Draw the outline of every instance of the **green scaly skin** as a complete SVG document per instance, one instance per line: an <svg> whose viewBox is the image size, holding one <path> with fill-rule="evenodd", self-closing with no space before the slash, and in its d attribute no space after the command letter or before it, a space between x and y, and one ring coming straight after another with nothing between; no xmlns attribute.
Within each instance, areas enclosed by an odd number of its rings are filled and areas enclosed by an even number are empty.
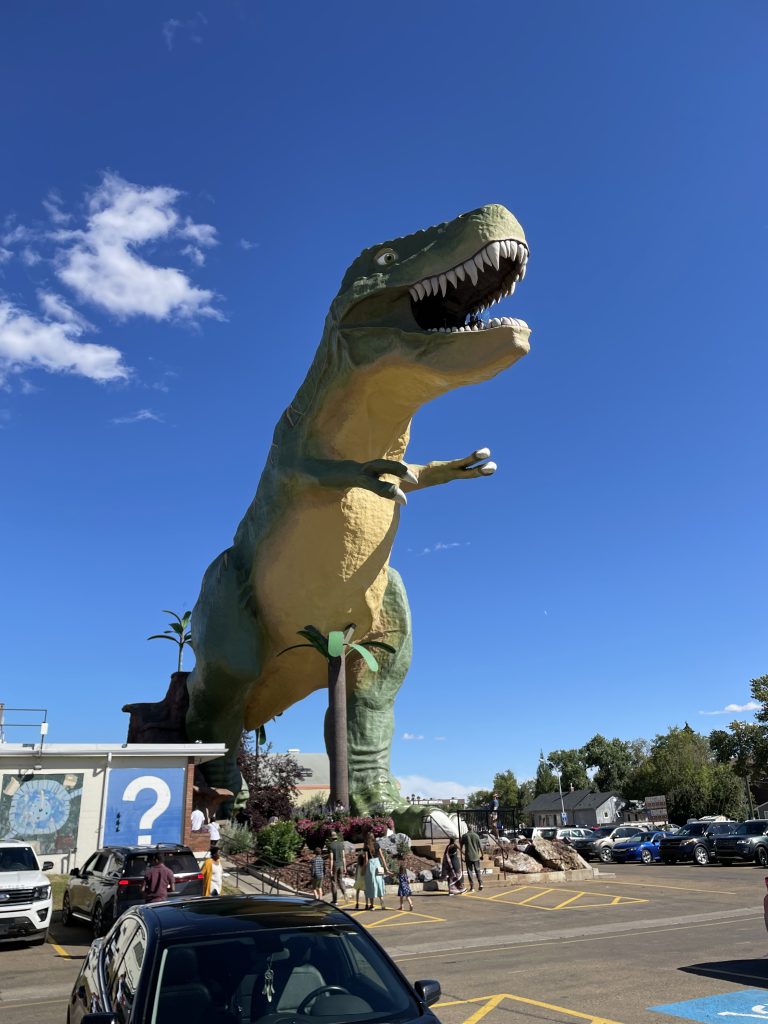
<svg viewBox="0 0 768 1024"><path fill-rule="evenodd" d="M476 313L504 296L524 276L528 251L521 225L503 206L488 205L445 223L365 250L351 265L330 308L320 345L304 382L279 421L254 500L241 521L232 544L207 569L191 621L196 664L189 678L188 739L225 742L231 754L203 768L210 785L242 789L234 758L243 727L255 728L326 682L326 665L314 651L277 655L295 639L295 631L310 622L324 632L357 623L356 640L385 636L398 653L380 656L380 671L373 675L356 655L348 663L350 793L355 811L404 809L390 766L394 699L410 664L412 624L401 577L389 567L389 556L406 493L441 483L490 475L496 468L487 449L474 449L466 458L415 466L404 461L412 415L426 402L454 388L490 379L527 353L530 330L521 320L475 321Z"/></svg>

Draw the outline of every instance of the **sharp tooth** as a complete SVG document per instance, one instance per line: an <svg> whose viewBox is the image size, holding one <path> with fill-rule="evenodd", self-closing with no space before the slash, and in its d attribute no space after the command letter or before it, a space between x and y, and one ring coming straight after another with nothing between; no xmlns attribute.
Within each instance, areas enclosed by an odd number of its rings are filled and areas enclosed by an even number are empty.
<svg viewBox="0 0 768 1024"><path fill-rule="evenodd" d="M526 264L523 264L520 270L519 275L519 279L521 282L524 278L526 273L527 268Z"/></svg>
<svg viewBox="0 0 768 1024"><path fill-rule="evenodd" d="M525 321L517 319L517 326L523 329L528 329L528 325Z"/></svg>
<svg viewBox="0 0 768 1024"><path fill-rule="evenodd" d="M501 320L497 318L492 318L489 322L489 327L497 327L501 325Z"/></svg>
<svg viewBox="0 0 768 1024"><path fill-rule="evenodd" d="M463 265L464 269L470 277L473 286L476 286L478 278L478 269L473 261L466 261Z"/></svg>
<svg viewBox="0 0 768 1024"><path fill-rule="evenodd" d="M466 273L463 265L459 265L453 269L456 276L461 283L465 280Z"/></svg>
<svg viewBox="0 0 768 1024"><path fill-rule="evenodd" d="M440 274L438 280L440 289L443 297L445 297L447 288L447 278L445 274Z"/></svg>
<svg viewBox="0 0 768 1024"><path fill-rule="evenodd" d="M512 319L507 317L502 317L500 320L500 324L503 326L514 326Z"/></svg>
<svg viewBox="0 0 768 1024"><path fill-rule="evenodd" d="M508 244L509 246L509 258L516 261L518 250L518 246L516 242L511 239Z"/></svg>
<svg viewBox="0 0 768 1024"><path fill-rule="evenodd" d="M493 266L493 265L490 253L490 243L481 253L483 257L485 263L489 266Z"/></svg>
<svg viewBox="0 0 768 1024"><path fill-rule="evenodd" d="M438 294L439 286L437 277L430 278L430 283L432 288L432 292L435 296Z"/></svg>
<svg viewBox="0 0 768 1024"><path fill-rule="evenodd" d="M499 270L501 251L501 244L497 241L491 243L487 248L487 252L492 264L495 269Z"/></svg>
<svg viewBox="0 0 768 1024"><path fill-rule="evenodd" d="M510 296L514 293L516 286L516 282L513 281L513 282L507 291L507 295Z"/></svg>
<svg viewBox="0 0 768 1024"><path fill-rule="evenodd" d="M484 266L485 266L483 258L483 251L474 256L474 263L479 271L484 271Z"/></svg>
<svg viewBox="0 0 768 1024"><path fill-rule="evenodd" d="M508 240L504 240L500 242L501 253L504 258L509 258L509 244L510 244Z"/></svg>
<svg viewBox="0 0 768 1024"><path fill-rule="evenodd" d="M457 278L456 274L454 270L449 270L445 275L447 279L454 288L457 287Z"/></svg>
<svg viewBox="0 0 768 1024"><path fill-rule="evenodd" d="M425 294L424 286L421 282L415 283L414 289L417 294L417 299L420 300L424 298Z"/></svg>
<svg viewBox="0 0 768 1024"><path fill-rule="evenodd" d="M430 279L425 279L421 282L424 289L426 295L429 296L432 294L432 291Z"/></svg>
<svg viewBox="0 0 768 1024"><path fill-rule="evenodd" d="M417 301L418 297L418 295L415 287L412 287L409 289L411 297L414 301Z"/></svg>

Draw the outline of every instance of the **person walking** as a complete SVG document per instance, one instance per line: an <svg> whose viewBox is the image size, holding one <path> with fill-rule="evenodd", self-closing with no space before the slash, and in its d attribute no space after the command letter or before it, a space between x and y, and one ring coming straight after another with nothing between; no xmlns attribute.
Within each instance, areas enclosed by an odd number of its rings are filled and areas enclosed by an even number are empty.
<svg viewBox="0 0 768 1024"><path fill-rule="evenodd" d="M407 858L402 854L397 854L399 910L403 911L403 901L407 900L410 912L414 910L412 896L407 870Z"/></svg>
<svg viewBox="0 0 768 1024"><path fill-rule="evenodd" d="M459 848L456 842L455 838L451 838L444 853L442 863L442 874L447 878L449 895L463 894L466 891L463 884L463 874L460 857Z"/></svg>
<svg viewBox="0 0 768 1024"><path fill-rule="evenodd" d="M490 825L490 829L495 835L498 840L499 834L498 830L499 826L499 820L500 802L497 793L493 791L489 809Z"/></svg>
<svg viewBox="0 0 768 1024"><path fill-rule="evenodd" d="M366 898L366 910L374 910L376 897L380 900L382 910L386 909L384 902L385 888L384 877L388 867L384 854L374 836L373 828L369 827L364 836L364 852L366 859L365 892Z"/></svg>
<svg viewBox="0 0 768 1024"><path fill-rule="evenodd" d="M324 873L324 862L322 850L319 846L314 852L314 856L311 862L310 869L313 896L318 900L322 900L322 896Z"/></svg>
<svg viewBox="0 0 768 1024"><path fill-rule="evenodd" d="M223 882L223 866L220 859L220 853L218 849L214 848L211 852L209 857L205 860L202 867L203 883L203 896L220 896L222 892Z"/></svg>
<svg viewBox="0 0 768 1024"><path fill-rule="evenodd" d="M211 850L211 854L214 849L218 847L220 840L220 831L217 822L213 819L208 823L207 828L209 835Z"/></svg>
<svg viewBox="0 0 768 1024"><path fill-rule="evenodd" d="M461 846L466 867L470 893L474 891L473 870L477 880L479 891L483 890L482 878L480 872L480 864L482 857L482 849L479 838L476 832L472 830L468 830L461 838Z"/></svg>
<svg viewBox="0 0 768 1024"><path fill-rule="evenodd" d="M205 820L205 816L202 810L198 809L194 809L191 813L191 832L198 833L204 830Z"/></svg>
<svg viewBox="0 0 768 1024"><path fill-rule="evenodd" d="M330 833L328 847L330 854L330 863L329 867L332 903L337 905L338 899L338 892L340 889L342 897L346 899L346 887L345 883L346 861L344 842L335 830Z"/></svg>
<svg viewBox="0 0 768 1024"><path fill-rule="evenodd" d="M164 901L171 894L175 892L175 879L173 873L163 861L161 855L155 851L150 857L150 865L145 873L143 885L144 903L149 904Z"/></svg>
<svg viewBox="0 0 768 1024"><path fill-rule="evenodd" d="M357 856L356 870L354 884L355 892L356 896L355 909L359 910L360 893L365 894L366 862L366 858L365 853L360 852Z"/></svg>

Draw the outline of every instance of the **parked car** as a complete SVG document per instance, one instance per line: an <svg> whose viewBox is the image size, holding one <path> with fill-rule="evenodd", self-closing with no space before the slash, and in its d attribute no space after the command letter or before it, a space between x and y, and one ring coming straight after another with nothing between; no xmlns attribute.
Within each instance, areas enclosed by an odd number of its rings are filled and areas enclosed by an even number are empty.
<svg viewBox="0 0 768 1024"><path fill-rule="evenodd" d="M61 919L64 926L74 924L77 917L91 922L94 936L100 937L125 910L144 901L143 890L144 875L149 866L149 858L157 851L174 874L177 896L202 896L203 888L202 876L195 856L188 847L175 844L159 844L154 846L109 846L96 851L80 869L75 868L71 871L63 897Z"/></svg>
<svg viewBox="0 0 768 1024"><path fill-rule="evenodd" d="M755 862L763 867L768 867L768 820L758 820L752 819L739 824L731 834L717 837L715 841L715 850L718 861L723 864L729 865L735 860Z"/></svg>
<svg viewBox="0 0 768 1024"><path fill-rule="evenodd" d="M136 1024L151 1021L155 1024L208 1024L212 1021L275 1024L279 1021L310 1020L439 1024L428 1007L440 999L441 991L437 981L416 981L412 987L387 954L355 919L327 903L299 897L232 896L176 901L135 907L122 915L105 938L94 941L71 991L68 1007L67 1024Z"/></svg>
<svg viewBox="0 0 768 1024"><path fill-rule="evenodd" d="M590 829L578 827L566 827L557 829L555 838L559 839L571 845L573 840L578 839L586 839L591 840L595 838L594 833Z"/></svg>
<svg viewBox="0 0 768 1024"><path fill-rule="evenodd" d="M591 839L573 840L572 845L585 859L598 859L604 863L609 863L612 858L612 847L617 840L630 838L644 834L642 830L636 826L616 825L607 825L594 827Z"/></svg>
<svg viewBox="0 0 768 1024"><path fill-rule="evenodd" d="M686 824L674 835L663 837L660 846L660 857L665 864L673 864L679 861L691 861L702 866L706 865L716 858L715 842L718 837L729 835L736 829L736 823L727 821L697 821Z"/></svg>
<svg viewBox="0 0 768 1024"><path fill-rule="evenodd" d="M32 944L42 944L46 939L52 913L51 884L44 872L53 869L53 861L45 861L41 866L34 850L29 844L14 840L0 842L0 942L26 941Z"/></svg>
<svg viewBox="0 0 768 1024"><path fill-rule="evenodd" d="M640 862L647 864L660 861L660 841L667 834L663 832L644 832L642 835L615 841L612 848L612 860L618 863L633 862Z"/></svg>
<svg viewBox="0 0 768 1024"><path fill-rule="evenodd" d="M555 826L536 826L534 827L522 827L517 830L517 836L530 840L535 837L550 839L555 838L558 830Z"/></svg>

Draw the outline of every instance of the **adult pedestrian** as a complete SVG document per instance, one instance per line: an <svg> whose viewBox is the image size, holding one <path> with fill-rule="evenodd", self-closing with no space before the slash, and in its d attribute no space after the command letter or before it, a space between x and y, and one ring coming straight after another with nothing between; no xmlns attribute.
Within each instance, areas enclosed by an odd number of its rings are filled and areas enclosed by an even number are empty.
<svg viewBox="0 0 768 1024"><path fill-rule="evenodd" d="M197 833L203 831L205 823L205 816L202 810L198 809L194 809L191 814L191 831Z"/></svg>
<svg viewBox="0 0 768 1024"><path fill-rule="evenodd" d="M461 846L464 857L469 885L469 892L474 892L473 870L477 881L479 890L482 891L483 887L480 869L480 864L482 857L482 849L477 832L469 829L461 838Z"/></svg>
<svg viewBox="0 0 768 1024"><path fill-rule="evenodd" d="M323 880L325 871L323 854L321 848L317 847L314 851L314 855L310 864L310 870L312 885L312 890L314 898L318 900L322 899Z"/></svg>
<svg viewBox="0 0 768 1024"><path fill-rule="evenodd" d="M211 820L208 824L207 828L208 830L210 842L211 852L218 847L220 840L220 831L217 823L215 820Z"/></svg>
<svg viewBox="0 0 768 1024"><path fill-rule="evenodd" d="M495 833L497 840L498 838L498 830L499 820L500 802L497 793L493 791L489 809L490 813L490 825L491 831Z"/></svg>
<svg viewBox="0 0 768 1024"><path fill-rule="evenodd" d="M328 846L330 857L330 863L329 867L332 903L337 905L339 889L343 898L346 898L345 876L346 872L346 859L344 841L334 829L330 834Z"/></svg>
<svg viewBox="0 0 768 1024"><path fill-rule="evenodd" d="M365 892L366 898L366 910L374 910L376 897L380 900L382 910L386 909L384 903L385 887L384 878L388 868L385 856L379 844L375 839L373 829L369 827L364 836L363 849L366 859Z"/></svg>
<svg viewBox="0 0 768 1024"><path fill-rule="evenodd" d="M204 861L202 869L203 881L203 896L220 896L222 892L223 882L223 866L220 859L220 853L218 849L213 849L209 857Z"/></svg>
<svg viewBox="0 0 768 1024"><path fill-rule="evenodd" d="M148 904L166 900L169 894L175 893L175 879L173 873L163 861L161 855L156 852L150 855L149 861L150 865L145 873L143 886L144 902Z"/></svg>
<svg viewBox="0 0 768 1024"><path fill-rule="evenodd" d="M463 883L463 872L462 870L459 849L455 838L451 838L444 853L442 861L442 873L448 882L448 889L449 895L463 894L466 890Z"/></svg>

